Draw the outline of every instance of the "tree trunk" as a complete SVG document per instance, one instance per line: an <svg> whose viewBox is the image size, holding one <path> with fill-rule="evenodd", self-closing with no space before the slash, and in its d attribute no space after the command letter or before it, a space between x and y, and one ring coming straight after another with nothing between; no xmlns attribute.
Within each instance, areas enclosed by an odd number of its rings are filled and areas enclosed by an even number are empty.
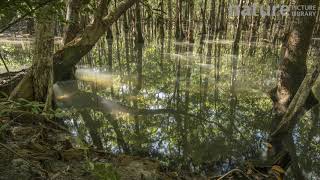
<svg viewBox="0 0 320 180"><path fill-rule="evenodd" d="M233 53L231 54L238 54L239 48L239 43L241 36L241 25L242 17L243 17L240 13L240 17L239 15L238 19L235 33L233 46L232 49ZM240 10L242 9L243 5L243 0L240 0L239 3Z"/></svg>
<svg viewBox="0 0 320 180"><path fill-rule="evenodd" d="M158 23L160 27L160 32L159 37L161 40L164 39L165 35L164 24L165 20L164 22L164 7L163 0L161 0L160 5L159 4L160 8L161 11L158 19Z"/></svg>
<svg viewBox="0 0 320 180"><path fill-rule="evenodd" d="M200 42L202 45L205 38L207 30L206 29L206 14L207 4L207 0L204 0L203 5L203 9L202 7L200 12L201 12L202 21L201 36Z"/></svg>
<svg viewBox="0 0 320 180"><path fill-rule="evenodd" d="M194 14L194 2L193 0L189 0L188 3L188 10L189 8L188 15L188 40L190 43L194 43L194 36L193 38L194 34L193 36L194 32L194 26L193 22Z"/></svg>
<svg viewBox="0 0 320 180"><path fill-rule="evenodd" d="M288 36L284 42L283 48L284 52L278 71L278 82L276 88L270 91L270 95L273 102L274 117L271 126L271 130L274 131L278 126L283 116L286 112L292 99L296 93L300 85L306 74L307 67L306 62L307 55L311 40L313 30L316 18L316 16L296 17L293 21L293 27ZM276 154L282 150L283 150L283 144L282 140L283 136L272 139L272 143L274 150ZM297 4L310 5L318 5L318 0L299 0ZM315 102L313 97L309 96L309 100L307 101L307 105L312 106ZM286 133L286 137L289 132Z"/></svg>
<svg viewBox="0 0 320 180"><path fill-rule="evenodd" d="M123 1L118 4L117 8L110 12L107 16L103 17L104 12L105 8L105 0L102 0L98 9L98 12L93 23L89 25L85 28L83 33L79 35L67 44L61 49L56 52L53 57L53 67L54 77L53 82L69 80L73 73L72 69L81 59L84 56L93 48L95 44L110 26L128 9L139 0L129 0ZM10 99L19 98L17 97L28 99L34 99L33 95L32 78L32 71L29 71L26 75L13 91L10 96Z"/></svg>
<svg viewBox="0 0 320 180"><path fill-rule="evenodd" d="M80 31L80 15L81 1L79 0L68 0L67 5L67 14L66 19L67 23L65 27L64 38L63 42L65 44L73 40Z"/></svg>
<svg viewBox="0 0 320 180"><path fill-rule="evenodd" d="M209 24L210 28L209 26L209 39L212 36L211 40L212 39L213 39L215 31L215 23L216 25L215 18L215 0L211 0L211 7L210 11Z"/></svg>
<svg viewBox="0 0 320 180"><path fill-rule="evenodd" d="M36 27L36 32L35 49L33 62L32 69L32 77L34 93L34 100L41 102L45 102L48 94L48 90L52 88L53 59L54 43L54 20L45 16L44 15L50 11L50 7L46 7L39 11L39 14L37 14Z"/></svg>
<svg viewBox="0 0 320 180"><path fill-rule="evenodd" d="M175 31L175 36L176 40L183 40L185 36L184 35L182 28L182 0L176 0L176 14Z"/></svg>
<svg viewBox="0 0 320 180"><path fill-rule="evenodd" d="M136 32L136 40L135 38L136 43L142 44L144 43L144 39L142 33L142 21L141 16L140 5L137 1L135 9L135 16L136 20L135 18Z"/></svg>
<svg viewBox="0 0 320 180"><path fill-rule="evenodd" d="M34 56L33 64L31 69L10 95L10 99L13 99L17 97L27 97L26 99L32 100L36 100L40 102L46 102L48 92L52 85L52 73L54 38L54 24L52 18L48 18L45 14L52 9L48 7L45 7L36 14L36 32Z"/></svg>

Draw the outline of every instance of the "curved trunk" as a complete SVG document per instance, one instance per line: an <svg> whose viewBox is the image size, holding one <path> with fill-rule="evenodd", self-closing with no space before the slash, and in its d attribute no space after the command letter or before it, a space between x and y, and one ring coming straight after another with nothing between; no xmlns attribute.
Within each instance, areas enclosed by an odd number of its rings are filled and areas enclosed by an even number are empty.
<svg viewBox="0 0 320 180"><path fill-rule="evenodd" d="M273 131L271 138L271 143L273 146L273 154L277 154L280 152L285 150L285 139L289 137L299 118L302 111L301 108L305 108L308 109L318 102L310 94L310 85L312 85L313 77L307 77L305 80L305 84L301 84L306 75L307 70L306 61L308 51L310 44L316 18L316 16L305 17L296 17L293 21L293 27L285 41L283 47L284 54L278 71L278 82L276 87L270 93L273 102L274 116L271 126L271 131ZM297 4L312 5L318 5L319 1L317 0L299 0ZM290 103L296 93L300 96L295 98L295 102ZM299 87L303 89L297 92ZM316 71L312 74L318 73Z"/></svg>

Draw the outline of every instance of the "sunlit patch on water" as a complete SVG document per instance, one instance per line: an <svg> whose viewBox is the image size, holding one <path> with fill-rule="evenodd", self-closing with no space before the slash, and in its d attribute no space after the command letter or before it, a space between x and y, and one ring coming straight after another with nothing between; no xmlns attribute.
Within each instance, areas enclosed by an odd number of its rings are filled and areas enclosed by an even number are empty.
<svg viewBox="0 0 320 180"><path fill-rule="evenodd" d="M184 42L175 42L173 43L177 46L193 47L195 44L194 43Z"/></svg>
<svg viewBox="0 0 320 180"><path fill-rule="evenodd" d="M66 89L57 83L56 82L53 86L53 90L54 94L56 100L61 101L66 100L72 96L75 92L70 92L66 91Z"/></svg>
<svg viewBox="0 0 320 180"><path fill-rule="evenodd" d="M75 75L77 79L82 81L95 83L96 85L106 87L111 87L113 84L113 78L112 74L106 72L98 69L80 68L82 69L77 69Z"/></svg>
<svg viewBox="0 0 320 180"><path fill-rule="evenodd" d="M233 44L234 41L232 40L204 40L204 43L207 44L222 44L229 45Z"/></svg>

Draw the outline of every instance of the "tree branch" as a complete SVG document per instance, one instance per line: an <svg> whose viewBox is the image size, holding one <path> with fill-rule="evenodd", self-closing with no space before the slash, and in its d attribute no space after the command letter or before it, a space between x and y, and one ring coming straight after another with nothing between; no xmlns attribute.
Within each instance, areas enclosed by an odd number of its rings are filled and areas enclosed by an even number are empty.
<svg viewBox="0 0 320 180"><path fill-rule="evenodd" d="M39 9L47 5L52 2L54 2L54 0L50 0L46 1L42 3L41 3L33 9L26 13L20 17L12 21L8 24L5 27L1 28L0 33L2 33L14 25L22 20L28 16L32 14Z"/></svg>

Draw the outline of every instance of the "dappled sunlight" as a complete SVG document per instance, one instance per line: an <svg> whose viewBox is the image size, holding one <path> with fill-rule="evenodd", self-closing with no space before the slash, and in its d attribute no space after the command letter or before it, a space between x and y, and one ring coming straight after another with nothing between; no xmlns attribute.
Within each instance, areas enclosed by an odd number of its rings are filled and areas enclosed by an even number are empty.
<svg viewBox="0 0 320 180"><path fill-rule="evenodd" d="M92 69L86 68L88 69L81 68L79 69L77 69L75 75L77 79L82 81L89 82L93 83L99 86L107 87L111 87L113 84L113 75L109 73L101 71L102 70L96 69Z"/></svg>

